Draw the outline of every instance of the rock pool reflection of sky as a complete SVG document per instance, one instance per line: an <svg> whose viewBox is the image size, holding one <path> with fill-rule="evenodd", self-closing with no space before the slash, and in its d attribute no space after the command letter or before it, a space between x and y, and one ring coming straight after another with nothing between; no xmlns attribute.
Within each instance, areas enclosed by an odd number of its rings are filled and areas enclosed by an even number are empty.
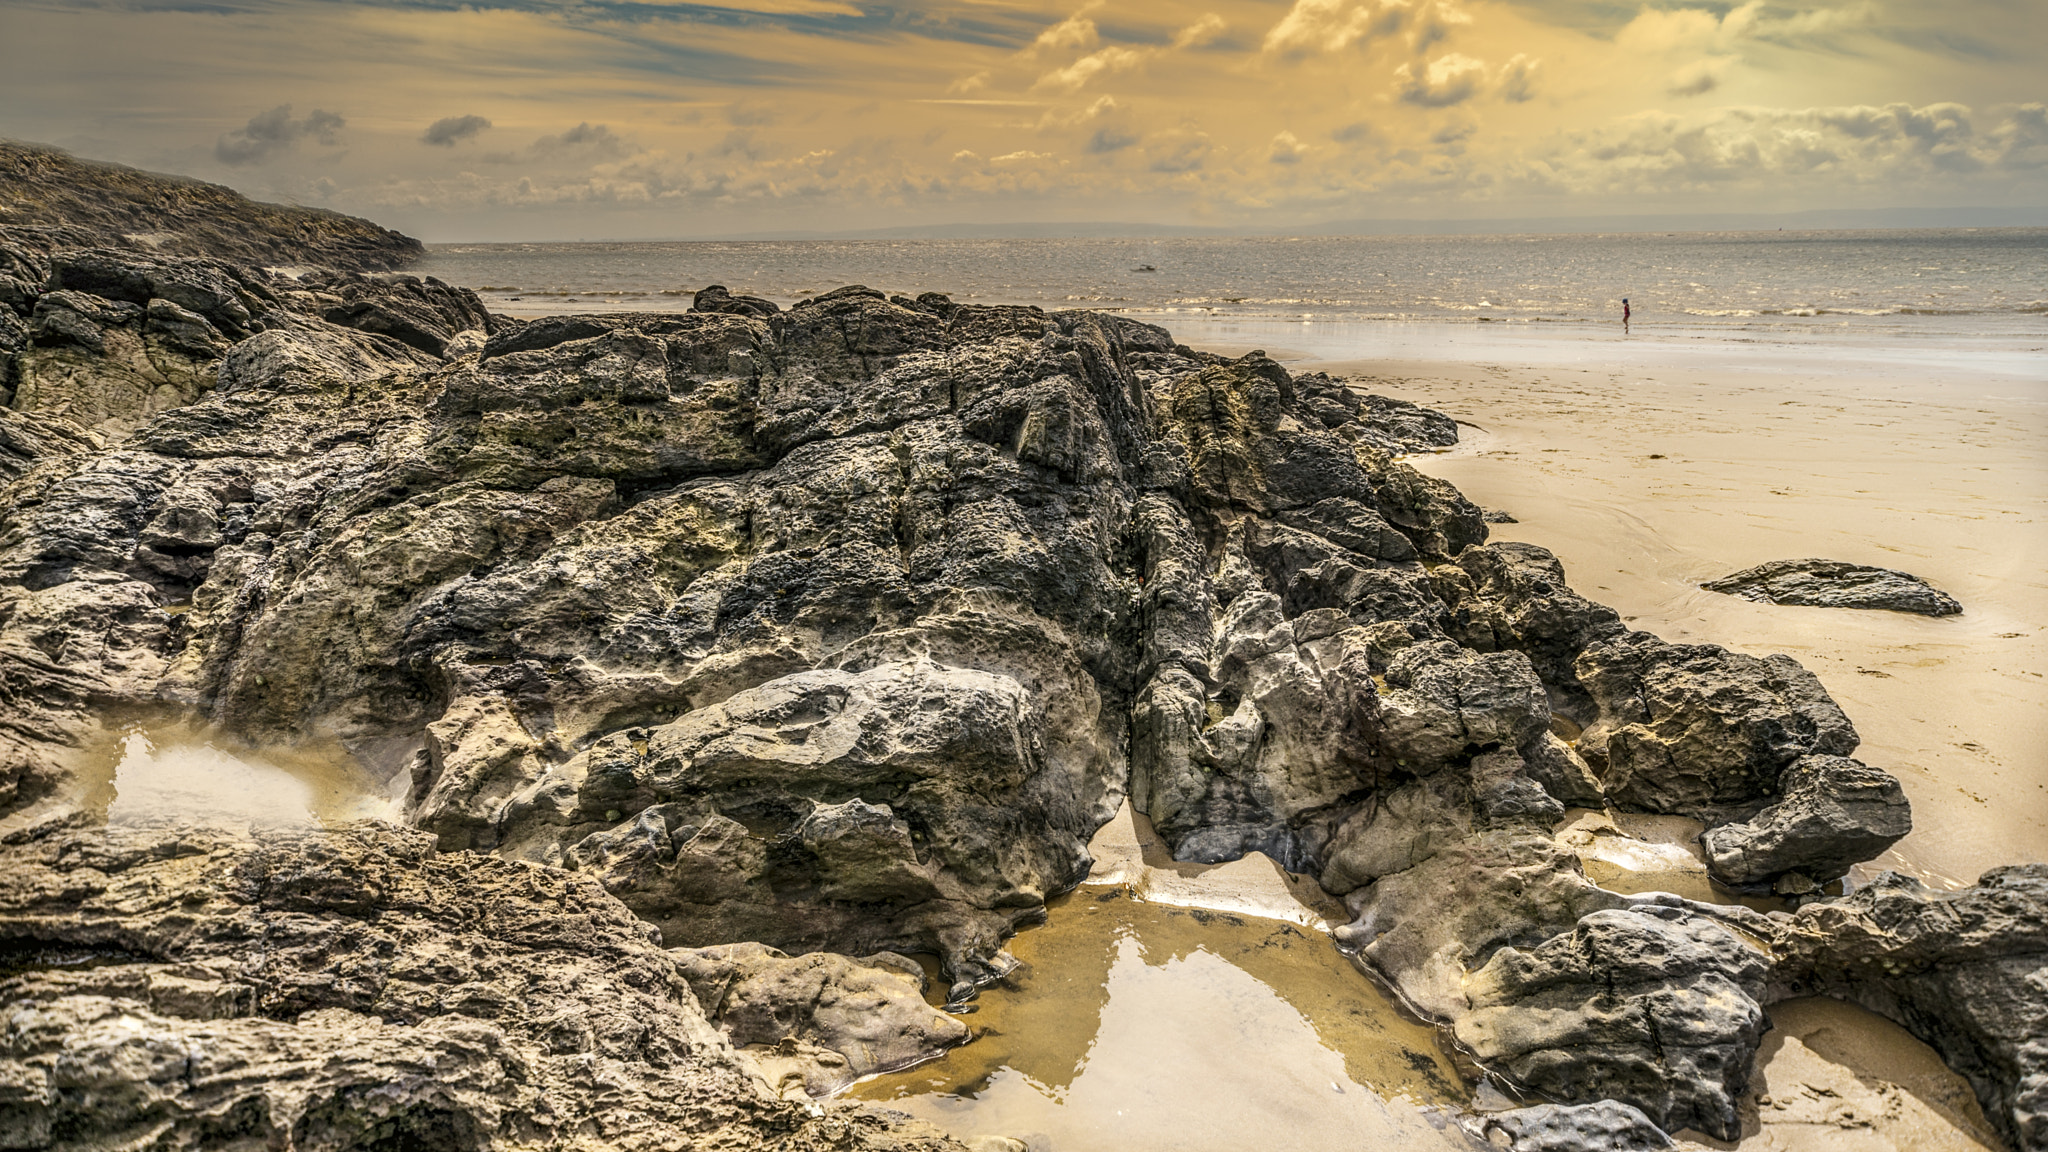
<svg viewBox="0 0 2048 1152"><path fill-rule="evenodd" d="M393 818L396 808L377 785L339 753L322 750L227 751L205 738L205 734L171 726L129 731L113 764L105 816L112 823L132 823L161 818L242 822L265 826L329 823L358 818Z"/></svg>
<svg viewBox="0 0 2048 1152"><path fill-rule="evenodd" d="M1054 905L1048 925L1019 934L1010 949L1026 967L1006 985L986 991L970 1021L978 1037L939 1061L861 1084L851 1094L919 1115L961 1136L996 1134L1025 1140L1035 1152L1156 1149L1211 1150L1361 1147L1468 1148L1447 1117L1429 1108L1469 1098L1431 1029L1408 1020L1319 933L1276 921L1140 902L1116 890L1086 889Z"/></svg>

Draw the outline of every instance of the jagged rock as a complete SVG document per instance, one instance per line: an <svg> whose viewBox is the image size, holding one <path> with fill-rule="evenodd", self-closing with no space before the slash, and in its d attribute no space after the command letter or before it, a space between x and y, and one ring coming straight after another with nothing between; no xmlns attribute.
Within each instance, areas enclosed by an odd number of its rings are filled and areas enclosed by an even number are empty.
<svg viewBox="0 0 2048 1152"><path fill-rule="evenodd" d="M8 201L0 206L0 227L43 248L113 246L167 255L206 256L254 266L311 265L356 269L398 268L425 256L420 242L364 220L321 209L254 202L223 186L78 158L48 146L0 140L0 175L8 186Z"/></svg>
<svg viewBox="0 0 2048 1152"><path fill-rule="evenodd" d="M1648 906L1592 912L1571 930L1531 949L1505 947L1471 976L1467 994L1473 1009L1457 1018L1453 1028L1461 1045L1520 1084L1555 1099L1576 1103L1610 1098L1636 1107L1665 1129L1694 1128L1728 1141L1739 1135L1738 1101L1745 1091L1755 1050L1768 1026L1761 1005L1769 958L1718 923L1675 909Z"/></svg>
<svg viewBox="0 0 2048 1152"><path fill-rule="evenodd" d="M1757 602L1786 605L1897 611L1937 617L1958 614L1964 610L1958 601L1915 576L1894 570L1822 559L1772 561L1702 585L1704 589L1721 592Z"/></svg>
<svg viewBox="0 0 2048 1152"><path fill-rule="evenodd" d="M1484 1036L1514 1076L1579 1101L1616 1084L1660 1118L1711 1124L1755 1042L1740 1000L1704 995L1717 978L1754 1002L1752 960L1721 950L1700 907L1614 895L1590 884L1548 831L1567 800L1751 818L1800 756L1851 751L1855 736L1816 682L1794 663L1661 644L1570 591L1553 556L1527 545L1487 545L1480 509L1396 458L1372 412L1425 437L1440 420L1369 402L1254 353L1234 360L1179 347L1164 330L1114 317L897 297L852 285L777 312L708 293L694 312L476 323L468 296L425 283L304 277L249 307L249 333L112 275L34 294L46 349L105 359L134 330L206 348L204 324L227 342L214 385L148 418L115 446L43 451L0 495L0 733L11 828L45 830L83 818L63 767L111 715L170 707L250 740L332 735L379 778L409 773L406 813L479 878L509 868L625 905L677 947L758 943L808 972L839 963L796 953L937 952L956 999L1007 970L1001 939L1087 872L1087 837L1118 808L1125 786L1182 859L1218 862L1258 850L1345 893L1359 919L1339 933L1423 1012ZM752 1057L771 1078L822 1086L858 1065L815 1023L794 1027ZM1636 980L1613 1014L1579 957L1596 937L1637 959L1662 946L1713 961ZM1638 1060L1632 1025L1653 1002L1682 1046ZM353 327L323 286L336 283L398 318ZM1570 1018L1608 1028L1585 1044L1544 1024ZM1556 976L1507 979L1510 950ZM70 257L0 248L8 269Z"/></svg>
<svg viewBox="0 0 2048 1152"><path fill-rule="evenodd" d="M1672 1147L1672 1139L1636 1108L1612 1099L1574 1106L1544 1104L1487 1114L1469 1123L1478 1137L1513 1152L1641 1152ZM1503 1145L1492 1139L1496 1132L1507 1142Z"/></svg>
<svg viewBox="0 0 2048 1152"><path fill-rule="evenodd" d="M294 300L303 311L315 312L330 323L384 336L438 358L449 357L459 338L469 334L486 341L499 327L474 291L452 287L435 278L392 273L331 275L302 278L308 298Z"/></svg>
<svg viewBox="0 0 2048 1152"><path fill-rule="evenodd" d="M793 958L759 944L746 943L671 951L707 1016L764 1069L764 1077L790 1095L827 1096L868 1075L906 1067L935 1057L969 1038L967 1025L930 1007L922 997L925 975L914 961L887 952L859 960L823 952ZM770 1072L778 1065L789 1065L787 1081Z"/></svg>
<svg viewBox="0 0 2048 1152"><path fill-rule="evenodd" d="M1780 776L1799 758L1814 754L1848 756L1859 742L1854 728L1813 676L1789 656L1754 657L1709 645L1672 645L1644 633L1629 633L1585 648L1576 661L1576 673L1598 707L1598 718L1583 731L1575 747L1600 778L1606 793L1623 806L1645 811L1686 814L1714 823L1752 813L1777 792Z"/></svg>
<svg viewBox="0 0 2048 1152"><path fill-rule="evenodd" d="M1367 393L1360 397L1360 409L1354 413L1365 434L1365 439L1377 447L1396 452L1418 452L1455 446L1458 442L1456 422L1450 416L1401 400Z"/></svg>
<svg viewBox="0 0 2048 1152"><path fill-rule="evenodd" d="M1974 1087L1988 1120L2022 1152L2048 1150L2048 968L2048 865L2030 864L1992 869L1970 888L1949 892L1928 889L1917 881L1888 872L1846 898L1806 904L1774 942L1781 957L1772 977L1780 997L1821 994L1849 1000L1900 1024L1929 1045Z"/></svg>
<svg viewBox="0 0 2048 1152"><path fill-rule="evenodd" d="M1019 917L1038 914L1047 895L1074 886L1087 871L1086 842L1095 825L1080 782L1046 761L1043 722L1022 684L1007 676L912 661L883 663L857 674L827 668L784 676L663 725L605 738L512 797L496 816L496 839L506 854L571 864L588 871L676 945L751 939L786 948L940 952L957 981L984 984L1008 969L997 949Z"/></svg>
<svg viewBox="0 0 2048 1152"><path fill-rule="evenodd" d="M693 294L692 311L724 313L765 318L771 317L780 312L780 308L772 302L762 298L747 296L733 296L723 285L712 285Z"/></svg>
<svg viewBox="0 0 2048 1152"><path fill-rule="evenodd" d="M57 831L0 849L0 936L10 948L10 974L0 983L11 1017L0 1043L0 1141L11 1147L119 1148L145 1138L157 1147L292 1146L302 1148L427 1147L462 1152L517 1145L572 1146L601 1130L608 1148L653 1149L689 1144L930 1150L957 1147L926 1126L862 1108L821 1111L776 1099L707 1019L691 991L691 962L660 950L649 929L585 878L471 854L434 854L428 835L365 823L331 831L147 825Z"/></svg>
<svg viewBox="0 0 2048 1152"><path fill-rule="evenodd" d="M1596 709L1580 680L1575 661L1588 647L1626 632L1614 610L1585 599L1568 587L1562 566L1548 550L1524 542L1503 542L1464 549L1455 569L1439 567L1430 574L1438 592L1451 607L1444 631L1461 644L1480 652L1516 650L1525 653L1559 709L1576 716L1580 725L1591 722Z"/></svg>
<svg viewBox="0 0 2048 1152"><path fill-rule="evenodd" d="M1880 856L1911 830L1910 807L1896 778L1847 757L1816 755L1801 758L1778 781L1781 798L1745 823L1725 824L1708 830L1701 838L1712 870L1720 879L1733 884L1761 883L1795 870L1807 877L1806 885L1837 879L1857 863Z"/></svg>

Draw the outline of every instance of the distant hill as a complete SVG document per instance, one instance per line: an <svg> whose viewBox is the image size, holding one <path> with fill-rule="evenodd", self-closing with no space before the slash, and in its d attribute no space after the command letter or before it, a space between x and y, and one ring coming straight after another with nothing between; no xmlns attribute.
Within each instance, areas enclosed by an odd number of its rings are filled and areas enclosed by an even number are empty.
<svg viewBox="0 0 2048 1152"><path fill-rule="evenodd" d="M241 264L271 266L313 265L363 271L396 269L425 255L420 241L361 219L321 209L255 202L224 186L79 158L49 146L0 140L0 225L27 239L40 232L51 246L105 246L138 249L182 256L211 256Z"/></svg>

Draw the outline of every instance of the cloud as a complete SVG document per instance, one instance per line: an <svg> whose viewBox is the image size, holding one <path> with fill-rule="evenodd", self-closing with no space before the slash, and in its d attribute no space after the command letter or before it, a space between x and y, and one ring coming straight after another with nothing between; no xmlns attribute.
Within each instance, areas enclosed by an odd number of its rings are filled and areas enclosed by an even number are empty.
<svg viewBox="0 0 2048 1152"><path fill-rule="evenodd" d="M1683 97L1701 95L1712 91L1720 85L1723 76L1736 61L1735 56L1709 56L1682 67L1671 74L1668 91L1671 95Z"/></svg>
<svg viewBox="0 0 2048 1152"><path fill-rule="evenodd" d="M1486 67L1482 61L1456 53L1449 53L1432 60L1418 75L1409 64L1402 64L1395 72L1401 101L1429 108L1448 107L1462 102L1471 97L1486 78Z"/></svg>
<svg viewBox="0 0 2048 1152"><path fill-rule="evenodd" d="M1443 38L1451 26L1471 23L1471 17L1445 0L1296 0L1289 12L1266 33L1263 48L1269 54L1296 55L1313 51L1334 52L1368 41L1408 32L1417 51Z"/></svg>
<svg viewBox="0 0 2048 1152"><path fill-rule="evenodd" d="M544 136L534 141L530 148L531 153L541 155L577 152L609 157L622 157L632 151L626 141L611 131L607 125L582 122L575 127L557 135Z"/></svg>
<svg viewBox="0 0 2048 1152"><path fill-rule="evenodd" d="M292 119L292 105L284 104L252 117L243 128L222 134L215 143L214 156L223 163L239 166L263 161L294 148L301 139L310 137L322 145L331 146L339 143L337 132L346 124L345 119L336 113L315 109L302 119Z"/></svg>
<svg viewBox="0 0 2048 1152"><path fill-rule="evenodd" d="M1284 130L1274 136L1270 144L1268 155L1269 162L1280 164L1297 164L1309 150L1291 131Z"/></svg>
<svg viewBox="0 0 2048 1152"><path fill-rule="evenodd" d="M1096 131L1091 138L1086 149L1092 153L1103 154L1121 151L1139 142L1139 136L1117 129L1105 127Z"/></svg>
<svg viewBox="0 0 2048 1152"><path fill-rule="evenodd" d="M1033 85L1034 90L1049 89L1070 92L1077 91L1098 76L1132 69L1145 61L1145 54L1136 50L1112 46L1103 48L1063 68L1046 73Z"/></svg>
<svg viewBox="0 0 2048 1152"><path fill-rule="evenodd" d="M1178 30L1172 39L1171 46L1175 49L1193 49L1203 47L1216 41L1227 28L1227 22L1214 12L1203 14L1200 18Z"/></svg>
<svg viewBox="0 0 2048 1152"><path fill-rule="evenodd" d="M421 141L426 144L453 148L457 142L474 137L483 131L492 127L491 121L481 116L472 115L443 118L434 122L421 136Z"/></svg>
<svg viewBox="0 0 2048 1152"><path fill-rule="evenodd" d="M1079 51L1094 47L1100 41L1097 26L1086 14L1102 6L1099 0L1086 6L1064 20L1044 30L1024 51L1028 55L1066 51Z"/></svg>
<svg viewBox="0 0 2048 1152"><path fill-rule="evenodd" d="M1502 99L1514 103L1526 102L1534 98L1534 78L1541 61L1518 53L1503 66L1498 84L1498 89Z"/></svg>

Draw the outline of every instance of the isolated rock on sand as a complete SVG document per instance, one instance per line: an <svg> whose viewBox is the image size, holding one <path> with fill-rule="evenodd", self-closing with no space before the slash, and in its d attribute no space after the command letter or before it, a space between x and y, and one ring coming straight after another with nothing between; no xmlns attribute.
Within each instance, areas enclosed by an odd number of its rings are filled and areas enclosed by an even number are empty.
<svg viewBox="0 0 2048 1152"><path fill-rule="evenodd" d="M1911 830L1910 806L1896 778L1847 757L1816 755L1802 758L1779 778L1781 798L1746 822L1726 824L1707 830L1700 838L1715 876L1733 885L1764 883L1783 873L1795 871L1821 883L1841 877L1856 863L1879 856Z"/></svg>
<svg viewBox="0 0 2048 1152"><path fill-rule="evenodd" d="M1769 562L1702 585L1704 589L1721 592L1753 601L1783 605L1889 610L1937 617L1962 613L1961 603L1917 577L1899 571L1823 559L1800 559Z"/></svg>
<svg viewBox="0 0 2048 1152"><path fill-rule="evenodd" d="M684 1146L921 1149L958 1148L924 1125L864 1109L815 1110L775 1098L705 1015L691 991L689 961L661 950L650 929L586 878L469 853L437 854L426 834L368 823L341 829L249 832L187 825L73 829L0 851L0 931L13 949L1 989L11 1008L0 1056L8 1092L0 1107L0 1141L11 1147L125 1148L142 1138L159 1147L419 1148L468 1151L507 1146L573 1146L601 1130L607 1148L650 1149Z"/></svg>
<svg viewBox="0 0 2048 1152"><path fill-rule="evenodd" d="M1672 1139L1635 1108L1618 1101L1606 1100L1593 1104L1570 1106L1544 1104L1483 1115L1469 1125L1482 1140L1514 1152L1640 1152L1671 1147ZM1496 1133L1507 1142L1503 1145L1495 1137Z"/></svg>

